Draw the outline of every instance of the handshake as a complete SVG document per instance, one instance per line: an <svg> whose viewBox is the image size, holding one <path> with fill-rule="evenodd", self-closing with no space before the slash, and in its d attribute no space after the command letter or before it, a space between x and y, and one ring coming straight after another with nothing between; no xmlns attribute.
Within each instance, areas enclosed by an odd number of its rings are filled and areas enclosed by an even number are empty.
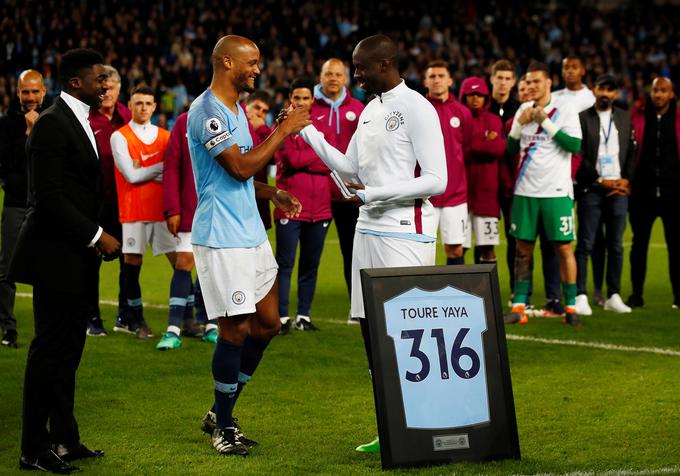
<svg viewBox="0 0 680 476"><path fill-rule="evenodd" d="M296 107L292 105L286 109L282 109L276 119L276 123L282 131L288 135L300 132L305 127L311 123L310 114L310 109L307 107Z"/></svg>

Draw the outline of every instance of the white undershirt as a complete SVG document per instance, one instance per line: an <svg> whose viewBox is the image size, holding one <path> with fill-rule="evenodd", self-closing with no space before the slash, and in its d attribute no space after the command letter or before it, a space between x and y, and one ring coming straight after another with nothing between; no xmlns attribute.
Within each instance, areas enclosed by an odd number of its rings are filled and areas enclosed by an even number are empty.
<svg viewBox="0 0 680 476"><path fill-rule="evenodd" d="M612 119L612 113L611 109L607 111L597 111L600 121L598 156L596 169L600 177L607 180L617 180L621 178L621 171L619 157L619 137L617 128Z"/></svg>
<svg viewBox="0 0 680 476"><path fill-rule="evenodd" d="M72 111L83 128L91 143L91 144L98 159L98 151L95 137L88 119L89 117L90 106L71 95L63 91L59 94L61 98ZM89 246L92 247L99 239L103 231L103 229L99 226L97 231Z"/></svg>

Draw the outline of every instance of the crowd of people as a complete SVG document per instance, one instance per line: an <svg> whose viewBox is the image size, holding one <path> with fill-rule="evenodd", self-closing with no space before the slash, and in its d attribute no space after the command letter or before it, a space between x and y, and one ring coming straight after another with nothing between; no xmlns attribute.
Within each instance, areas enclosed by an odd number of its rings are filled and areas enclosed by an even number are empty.
<svg viewBox="0 0 680 476"><path fill-rule="evenodd" d="M632 4L603 11L596 7L573 4L506 2L481 3L464 0L443 3L430 0L414 4L406 2L341 3L283 0L225 5L214 1L197 3L185 0L131 4L123 0L97 3L68 0L53 4L29 0L20 3L8 2L0 6L0 38L5 46L0 57L0 115L5 114L16 95L16 75L30 67L43 73L49 97L57 94L56 68L61 53L74 46L88 46L102 52L106 61L121 72L123 101L140 81L152 87L159 102L154 121L164 125L182 113L209 80L211 69L208 59L214 38L237 31L254 39L263 51L260 86L275 98L274 113L284 103L292 79L317 74L325 58L338 57L347 60L358 39L380 30L398 39L400 69L409 86L422 92L423 69L430 60L441 59L450 64L454 83L459 86L465 77L484 75L496 58L509 58L519 70L527 67L531 59L542 59L549 67L554 86L560 85L561 56L571 53L584 59L589 84L602 72L617 71L622 81L621 96L630 104L641 95L654 74L677 78L680 59L677 49L679 32L674 26L675 11L672 6ZM364 99L362 90L352 85L352 96Z"/></svg>

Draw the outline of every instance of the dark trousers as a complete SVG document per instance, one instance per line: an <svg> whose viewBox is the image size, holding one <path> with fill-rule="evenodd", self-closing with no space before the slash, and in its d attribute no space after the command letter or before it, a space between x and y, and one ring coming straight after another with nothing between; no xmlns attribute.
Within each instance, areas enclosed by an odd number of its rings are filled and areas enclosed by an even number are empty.
<svg viewBox="0 0 680 476"><path fill-rule="evenodd" d="M279 268L278 272L279 294L279 312L282 317L289 316L289 298L291 283L291 277L295 261L298 242L300 243L300 252L298 272L298 307L297 314L309 316L316 285L318 268L330 220L315 222L308 222L293 220L289 220L284 225L277 219L276 224L276 258Z"/></svg>
<svg viewBox="0 0 680 476"><path fill-rule="evenodd" d="M9 262L14 249L16 245L17 238L25 213L25 208L19 207L4 207L2 211L2 218L0 234L1 245L0 254L0 322L3 330L16 330L16 321L14 313L14 309L16 290L15 283L7 279L7 274Z"/></svg>
<svg viewBox="0 0 680 476"><path fill-rule="evenodd" d="M501 197L499 200L500 205L503 216L504 229L507 242L506 263L509 271L510 281L510 289L511 293L514 293L514 285L515 279L514 270L514 266L516 251L516 240L510 233L511 219L512 199Z"/></svg>
<svg viewBox="0 0 680 476"><path fill-rule="evenodd" d="M653 195L645 195L641 194L631 196L629 209L630 213L629 217L633 233L633 238L630 257L633 294L639 297L643 296L644 285L647 263L647 254L652 227L657 217L661 217L668 253L670 278L675 304L680 304L680 214L677 207L680 202L680 196L668 197L657 197Z"/></svg>
<svg viewBox="0 0 680 476"><path fill-rule="evenodd" d="M51 444L72 444L80 441L78 426L73 413L74 407L75 378L85 343L87 314L88 310L87 294L85 290L81 293L61 293L36 285L33 289L33 300L35 324L35 335L30 346L25 373L23 407L22 453L31 456L49 449ZM49 433L47 427L49 421Z"/></svg>
<svg viewBox="0 0 680 476"><path fill-rule="evenodd" d="M344 275L348 292L351 296L351 278L353 242L357 222L359 214L359 209L354 203L339 201L332 201L331 206L333 218L335 222L343 260L343 267Z"/></svg>
<svg viewBox="0 0 680 476"><path fill-rule="evenodd" d="M608 256L606 273L607 289L607 296L620 293L623 258L623 245L622 240L625 229L628 206L628 198L621 196L606 197L606 192L596 189L592 189L585 192L578 198L577 205L578 220L577 243L575 254L577 265L577 294L587 294L587 274L588 260L596 246L598 234L600 234ZM593 268L595 268L595 260L593 260ZM604 225L604 235L601 234Z"/></svg>

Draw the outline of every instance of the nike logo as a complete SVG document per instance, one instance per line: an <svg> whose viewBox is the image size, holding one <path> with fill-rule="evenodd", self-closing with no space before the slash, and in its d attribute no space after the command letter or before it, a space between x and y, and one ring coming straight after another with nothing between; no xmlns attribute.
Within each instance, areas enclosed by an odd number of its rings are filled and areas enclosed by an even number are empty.
<svg viewBox="0 0 680 476"><path fill-rule="evenodd" d="M94 135L96 135L101 132L101 129L94 131Z"/></svg>
<svg viewBox="0 0 680 476"><path fill-rule="evenodd" d="M160 153L158 152L160 151L156 151L156 152L149 154L141 154L141 160L144 161L145 161L154 156Z"/></svg>
<svg viewBox="0 0 680 476"><path fill-rule="evenodd" d="M322 120L325 116L326 115L323 115L316 117L316 120Z"/></svg>
<svg viewBox="0 0 680 476"><path fill-rule="evenodd" d="M367 121L363 121L363 124L366 124L372 121L369 120Z"/></svg>

